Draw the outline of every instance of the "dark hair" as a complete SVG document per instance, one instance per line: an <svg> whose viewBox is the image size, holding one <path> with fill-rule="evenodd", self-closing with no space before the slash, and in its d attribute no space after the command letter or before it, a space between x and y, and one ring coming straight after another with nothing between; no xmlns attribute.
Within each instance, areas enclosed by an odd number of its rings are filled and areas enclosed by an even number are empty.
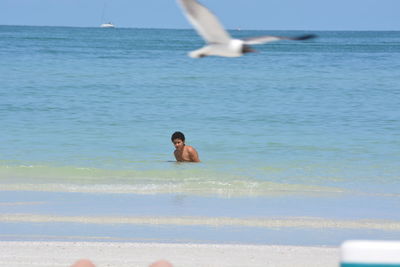
<svg viewBox="0 0 400 267"><path fill-rule="evenodd" d="M174 141L175 139L179 139L183 141L185 141L185 137L183 133L178 131L177 131L173 133L171 137L171 141Z"/></svg>

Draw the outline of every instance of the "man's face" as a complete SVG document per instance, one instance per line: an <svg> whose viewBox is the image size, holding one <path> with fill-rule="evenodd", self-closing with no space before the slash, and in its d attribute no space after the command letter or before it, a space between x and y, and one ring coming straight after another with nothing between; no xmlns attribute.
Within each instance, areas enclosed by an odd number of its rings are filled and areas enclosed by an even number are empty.
<svg viewBox="0 0 400 267"><path fill-rule="evenodd" d="M178 139L174 139L173 142L174 145L177 150L182 150L184 146L184 142L182 140L177 138Z"/></svg>

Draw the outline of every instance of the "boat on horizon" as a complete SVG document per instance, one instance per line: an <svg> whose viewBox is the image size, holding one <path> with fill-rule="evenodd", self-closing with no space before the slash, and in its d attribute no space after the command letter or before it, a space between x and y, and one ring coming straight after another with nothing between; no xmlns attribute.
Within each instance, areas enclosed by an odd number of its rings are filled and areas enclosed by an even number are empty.
<svg viewBox="0 0 400 267"><path fill-rule="evenodd" d="M104 22L108 20L105 15L106 9L106 3L104 3L104 4L101 17L101 21L100 28L114 28L116 27L115 24L111 23L112 22L104 23Z"/></svg>
<svg viewBox="0 0 400 267"><path fill-rule="evenodd" d="M108 23L104 23L99 26L102 28L115 28L115 25L113 23L109 22Z"/></svg>

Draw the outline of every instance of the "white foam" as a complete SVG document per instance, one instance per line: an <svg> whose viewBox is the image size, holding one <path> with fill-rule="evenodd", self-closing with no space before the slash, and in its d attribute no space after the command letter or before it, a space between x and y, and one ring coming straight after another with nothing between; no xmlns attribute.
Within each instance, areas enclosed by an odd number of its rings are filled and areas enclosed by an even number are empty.
<svg viewBox="0 0 400 267"><path fill-rule="evenodd" d="M193 217L189 216L179 217L173 217L167 216L163 217L149 216L124 217L108 216L66 216L48 215L26 214L0 214L0 222L15 222L38 223L78 223L101 224L106 224L159 225L190 226L210 226L215 227L232 226L251 227L274 228L303 228L324 229L329 228L352 229L362 229L394 231L400 231L400 221L369 220L339 220L311 217L293 217L271 218L244 218L222 217Z"/></svg>
<svg viewBox="0 0 400 267"><path fill-rule="evenodd" d="M305 195L336 194L345 192L337 188L301 185L290 185L268 182L250 183L234 181L230 183L209 181L199 182L193 182L181 181L183 182L157 183L152 183L144 184L139 183L131 184L83 184L61 183L43 183L39 184L25 183L11 184L13 183L2 184L0 191L29 191L52 192L74 192L78 193L131 194L156 194L179 193L184 193L194 195L215 195L228 197L237 196L246 196L289 195L298 194Z"/></svg>

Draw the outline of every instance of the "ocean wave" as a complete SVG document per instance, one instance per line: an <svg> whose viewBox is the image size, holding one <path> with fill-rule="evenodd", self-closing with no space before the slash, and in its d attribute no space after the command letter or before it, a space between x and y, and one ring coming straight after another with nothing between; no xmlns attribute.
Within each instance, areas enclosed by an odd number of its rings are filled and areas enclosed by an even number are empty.
<svg viewBox="0 0 400 267"><path fill-rule="evenodd" d="M130 194L154 194L177 193L195 195L214 195L226 197L237 196L258 196L300 194L331 194L344 193L343 189L334 187L305 184L282 183L260 180L246 175L235 175L229 172L210 169L185 167L177 169L139 170L108 170L96 168L59 167L25 165L23 166L0 166L0 191L31 191L64 192L101 193Z"/></svg>
<svg viewBox="0 0 400 267"><path fill-rule="evenodd" d="M48 215L26 214L0 214L0 222L13 222L36 223L74 223L97 224L118 224L141 225L163 225L186 226L200 226L221 227L230 226L272 228L289 228L336 229L362 229L392 231L400 231L400 222L388 220L370 220L366 219L356 220L348 220L330 219L314 217L291 217L251 218L212 217L153 217L149 216L129 217L103 216L66 216Z"/></svg>

